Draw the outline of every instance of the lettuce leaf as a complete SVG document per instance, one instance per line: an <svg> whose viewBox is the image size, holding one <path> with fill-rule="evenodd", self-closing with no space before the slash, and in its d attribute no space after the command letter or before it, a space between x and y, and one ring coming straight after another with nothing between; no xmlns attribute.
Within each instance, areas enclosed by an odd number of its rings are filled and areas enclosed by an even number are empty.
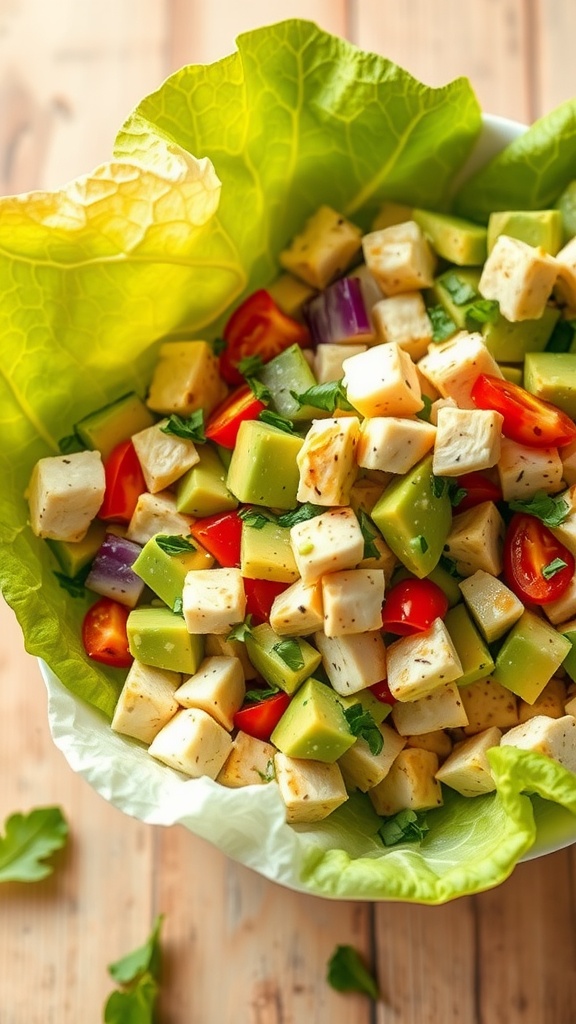
<svg viewBox="0 0 576 1024"><path fill-rule="evenodd" d="M378 821L365 797L354 798L320 826L289 829L275 785L226 792L209 780L187 781L151 760L144 749L111 732L108 724L125 673L98 668L83 655L79 628L90 598L73 599L58 585L52 553L28 529L25 490L35 460L57 451L59 438L70 433L76 420L132 388L144 395L160 338L217 336L229 311L242 296L276 276L278 253L317 205L328 202L366 229L383 198L437 208L448 207L452 183L472 150L482 125L479 104L464 78L439 89L427 88L391 62L324 33L310 22L291 20L240 36L237 53L209 67L184 67L138 105L119 132L112 161L54 193L34 193L0 200L0 424L2 430L0 510L0 587L19 618L28 650L48 663L52 733L70 761L106 798L148 822L182 822L252 868L295 888L346 898L391 898L436 903L498 883L530 847L536 833L532 800L521 794L528 789L573 811L567 790L575 781L550 762L537 784L521 754L500 764L498 795L469 801L449 794L420 847L384 849L377 837Z"/></svg>

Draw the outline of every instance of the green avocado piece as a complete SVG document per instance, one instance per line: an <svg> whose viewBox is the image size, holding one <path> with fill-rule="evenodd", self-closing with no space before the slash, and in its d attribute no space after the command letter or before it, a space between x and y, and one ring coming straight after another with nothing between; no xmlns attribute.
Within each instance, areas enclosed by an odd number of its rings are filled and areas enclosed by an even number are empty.
<svg viewBox="0 0 576 1024"><path fill-rule="evenodd" d="M227 476L227 487L240 501L288 511L296 506L299 481L299 471L296 459L303 443L303 439L261 422L253 420L241 423Z"/></svg>
<svg viewBox="0 0 576 1024"><path fill-rule="evenodd" d="M428 455L405 475L394 478L373 508L371 517L389 546L406 568L419 578L429 575L438 563L452 525L452 508L447 488L443 487L432 471L432 455Z"/></svg>
<svg viewBox="0 0 576 1024"><path fill-rule="evenodd" d="M568 652L562 664L563 667L572 680L576 682L576 621L574 620L559 628L563 635L567 638L571 644L571 648Z"/></svg>
<svg viewBox="0 0 576 1024"><path fill-rule="evenodd" d="M576 235L576 180L572 180L567 186L556 202L555 207L560 211L562 222L563 237L562 241L564 245Z"/></svg>
<svg viewBox="0 0 576 1024"><path fill-rule="evenodd" d="M199 461L179 479L176 490L176 505L178 512L203 517L235 509L239 503L226 484L227 473L216 451L207 444L198 446Z"/></svg>
<svg viewBox="0 0 576 1024"><path fill-rule="evenodd" d="M127 633L130 652L136 660L146 665L192 675L198 670L204 654L204 639L201 635L188 633L183 617L174 613L167 607L141 606L130 612L127 622Z"/></svg>
<svg viewBox="0 0 576 1024"><path fill-rule="evenodd" d="M524 365L524 387L533 394L555 405L560 409L568 414L572 419L576 419L576 353L540 352L526 354Z"/></svg>
<svg viewBox="0 0 576 1024"><path fill-rule="evenodd" d="M311 406L302 406L292 397L291 392L302 393L318 383L299 345L292 345L275 357L260 370L257 375L259 381L266 386L271 395L270 407L273 411L294 421L299 422L327 416L327 412Z"/></svg>
<svg viewBox="0 0 576 1024"><path fill-rule="evenodd" d="M419 225L438 255L459 266L478 266L485 262L487 255L487 229L483 226L459 217L416 208L413 212L413 219Z"/></svg>
<svg viewBox="0 0 576 1024"><path fill-rule="evenodd" d="M309 676L311 676L320 663L322 655L306 641L300 638L288 639L277 634L267 622L254 627L247 633L245 643L250 662L269 684L279 688L290 694L294 693Z"/></svg>
<svg viewBox="0 0 576 1024"><path fill-rule="evenodd" d="M155 418L140 397L133 391L122 396L115 401L91 413L76 423L74 429L87 448L100 451L104 460L119 443L131 437L136 433L153 425Z"/></svg>
<svg viewBox="0 0 576 1024"><path fill-rule="evenodd" d="M487 232L487 242L488 254L492 249L496 240L500 235L506 235L520 240L534 247L542 247L547 252L555 256L561 247L563 233L561 212L557 209L531 211L502 211L494 212L490 215Z"/></svg>
<svg viewBox="0 0 576 1024"><path fill-rule="evenodd" d="M522 387L523 381L523 367L518 365L513 366L500 364L500 368L504 379L516 384Z"/></svg>
<svg viewBox="0 0 576 1024"><path fill-rule="evenodd" d="M290 540L290 530L271 521L263 526L255 527L243 521L241 539L241 572L243 577L254 579L264 579L288 583L295 582L299 576Z"/></svg>
<svg viewBox="0 0 576 1024"><path fill-rule="evenodd" d="M444 621L462 665L463 673L456 681L459 686L468 685L490 676L494 668L494 662L487 646L480 635L464 605L460 604L447 611Z"/></svg>
<svg viewBox="0 0 576 1024"><path fill-rule="evenodd" d="M379 700L371 693L369 689L364 689L351 695L346 696L338 695L338 699L343 707L347 709L358 703L361 704L364 710L369 712L377 725L381 725L392 711L392 705Z"/></svg>
<svg viewBox="0 0 576 1024"><path fill-rule="evenodd" d="M198 551L190 541L190 549L171 554L162 547L163 535L156 535L148 540L132 565L132 569L163 602L173 609L177 599L182 597L184 581L188 572L197 569L210 568L210 560L205 551ZM164 537L166 541L184 541L188 538Z"/></svg>
<svg viewBox="0 0 576 1024"><path fill-rule="evenodd" d="M356 737L351 733L340 702L335 693L330 687L313 678L309 678L303 684L293 698L271 735L271 741L281 752L290 757L308 759L329 763L333 763L355 743Z"/></svg>
<svg viewBox="0 0 576 1024"><path fill-rule="evenodd" d="M80 541L74 542L46 539L46 542L54 554L64 574L71 578L75 577L78 573L92 562L103 542L108 527L104 522L96 519L90 525L85 537Z"/></svg>
<svg viewBox="0 0 576 1024"><path fill-rule="evenodd" d="M507 635L497 656L495 668L492 679L513 692L529 704L533 704L537 698L571 650L571 642L551 625L530 611L525 610L520 618Z"/></svg>
<svg viewBox="0 0 576 1024"><path fill-rule="evenodd" d="M481 267L452 267L436 277L430 291L431 304L440 304L453 322L456 328L467 329L467 316L470 309L481 298L478 287L482 271Z"/></svg>
<svg viewBox="0 0 576 1024"><path fill-rule="evenodd" d="M511 322L498 313L494 320L485 324L482 328L483 341L490 354L499 362L521 363L528 352L540 352L544 350L560 317L560 310L548 305L540 318L536 319Z"/></svg>

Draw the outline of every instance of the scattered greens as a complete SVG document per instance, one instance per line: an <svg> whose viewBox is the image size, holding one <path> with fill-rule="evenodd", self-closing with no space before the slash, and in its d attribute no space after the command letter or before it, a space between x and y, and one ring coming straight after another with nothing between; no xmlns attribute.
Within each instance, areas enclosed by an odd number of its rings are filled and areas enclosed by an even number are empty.
<svg viewBox="0 0 576 1024"><path fill-rule="evenodd" d="M329 985L337 991L346 992L357 992L368 995L373 1000L379 1000L379 990L375 978L365 965L358 951L350 945L338 945L330 958L327 970L327 980Z"/></svg>
<svg viewBox="0 0 576 1024"><path fill-rule="evenodd" d="M237 369L240 374L246 378L254 378L263 368L264 364L260 355L254 354L242 358L237 364Z"/></svg>
<svg viewBox="0 0 576 1024"><path fill-rule="evenodd" d="M0 882L36 882L50 875L53 869L45 860L65 845L69 833L68 825L59 807L36 808L26 815L14 813L4 823L4 835L0 837Z"/></svg>
<svg viewBox="0 0 576 1024"><path fill-rule="evenodd" d="M298 432L294 429L294 424L292 420L277 413L271 410L266 409L261 411L258 416L259 420L267 424L275 427L286 433L295 434Z"/></svg>
<svg viewBox="0 0 576 1024"><path fill-rule="evenodd" d="M442 276L442 282L443 286L451 297L455 305L460 306L472 302L479 297L475 288L470 284L459 277L457 271L450 271Z"/></svg>
<svg viewBox="0 0 576 1024"><path fill-rule="evenodd" d="M249 527L259 530L264 528L269 523L274 521L272 515L267 513L265 514L259 511L258 509L250 507L240 508L238 514L239 518Z"/></svg>
<svg viewBox="0 0 576 1024"><path fill-rule="evenodd" d="M326 511L325 507L315 505L309 502L305 502L295 508L279 514L277 518L277 522L280 527L289 528L299 523L318 516Z"/></svg>
<svg viewBox="0 0 576 1024"><path fill-rule="evenodd" d="M290 669L296 671L304 667L304 658L299 643L294 639L289 638L281 641L274 645L272 649Z"/></svg>
<svg viewBox="0 0 576 1024"><path fill-rule="evenodd" d="M164 553L173 556L196 551L196 547L186 536L180 535L168 535L158 534L155 539L157 545Z"/></svg>
<svg viewBox="0 0 576 1024"><path fill-rule="evenodd" d="M269 402L271 398L270 390L256 377L250 376L246 378L246 382L257 399L265 404Z"/></svg>
<svg viewBox="0 0 576 1024"><path fill-rule="evenodd" d="M70 577L60 571L54 570L52 575L57 579L59 586L63 589L73 598L81 598L85 596L86 591L85 586L85 582L90 571L91 566L89 564L77 572L74 577Z"/></svg>
<svg viewBox="0 0 576 1024"><path fill-rule="evenodd" d="M385 846L393 846L403 842L420 842L429 830L425 812L416 812L410 809L405 809L400 811L395 815L385 820L379 829L379 834Z"/></svg>
<svg viewBox="0 0 576 1024"><path fill-rule="evenodd" d="M276 687L268 686L262 688L247 690L245 694L245 699L254 703L260 703L278 694L280 690Z"/></svg>
<svg viewBox="0 0 576 1024"><path fill-rule="evenodd" d="M382 751L383 745L383 737L372 715L369 711L364 709L361 703L357 703L343 709L349 728L353 735L365 740L369 747L371 754L377 755Z"/></svg>
<svg viewBox="0 0 576 1024"><path fill-rule="evenodd" d="M549 580L562 570L567 567L567 563L558 556L545 566L542 569L542 576L547 580Z"/></svg>
<svg viewBox="0 0 576 1024"><path fill-rule="evenodd" d="M561 525L570 513L569 503L560 495L555 497L539 490L532 498L511 500L508 504L511 510L527 513L536 517L549 527L557 527Z"/></svg>
<svg viewBox="0 0 576 1024"><path fill-rule="evenodd" d="M163 918L160 914L156 919L151 933L144 945L108 966L110 977L121 987L109 996L104 1009L104 1024L154 1024L154 1009L159 989L159 979L161 952L160 945L160 931Z"/></svg>
<svg viewBox="0 0 576 1024"><path fill-rule="evenodd" d="M238 624L227 634L226 638L228 641L235 640L245 642L247 636L251 631L251 617L249 614L244 621Z"/></svg>
<svg viewBox="0 0 576 1024"><path fill-rule="evenodd" d="M466 327L471 331L477 330L487 323L495 323L499 315L499 304L496 300L479 299L470 306L465 312Z"/></svg>
<svg viewBox="0 0 576 1024"><path fill-rule="evenodd" d="M358 518L360 527L364 541L364 549L363 556L365 559L370 558L378 558L380 555L377 545L373 542L380 536L379 532L372 522L370 518L364 510L359 510Z"/></svg>
<svg viewBox="0 0 576 1024"><path fill-rule="evenodd" d="M353 406L349 402L342 380L314 385L302 393L290 392L295 401L301 406L310 406L334 413L336 409L352 410Z"/></svg>
<svg viewBox="0 0 576 1024"><path fill-rule="evenodd" d="M439 343L451 337L457 331L457 326L445 310L443 306L439 305L428 307L427 311L432 327L432 342Z"/></svg>
<svg viewBox="0 0 576 1024"><path fill-rule="evenodd" d="M203 410L199 409L186 418L182 417L176 414L172 414L165 425L160 428L165 434L172 434L181 438L190 440L196 443L204 443L206 439L204 432L204 417Z"/></svg>

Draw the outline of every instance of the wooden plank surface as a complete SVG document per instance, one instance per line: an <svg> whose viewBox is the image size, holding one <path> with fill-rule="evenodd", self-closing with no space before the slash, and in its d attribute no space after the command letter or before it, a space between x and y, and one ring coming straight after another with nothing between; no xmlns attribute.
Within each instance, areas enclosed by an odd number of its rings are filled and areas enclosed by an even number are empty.
<svg viewBox="0 0 576 1024"><path fill-rule="evenodd" d="M521 866L499 890L437 908L328 902L287 892L232 862L183 829L151 829L118 813L72 773L48 736L44 690L35 661L25 654L11 611L0 606L0 773L0 818L38 804L60 803L72 826L72 839L52 878L34 887L3 887L0 923L0 1024L73 1024L100 1020L103 1001L112 987L105 965L142 942L157 912L163 912L165 960L160 1011L162 1024L452 1024L569 1024L576 1019L576 855L570 850ZM433 0L321 0L232 3L185 0L2 0L0 7L0 189L5 192L56 186L107 158L117 128L136 101L184 62L216 59L230 51L237 32L287 16L304 16L396 61L429 84L438 85L461 73L470 76L485 110L527 121L576 93L576 64L571 57L576 24L576 7L568 0ZM377 967L384 999L373 1009L363 997L337 995L325 983L326 960L337 943L349 943L360 948Z"/></svg>

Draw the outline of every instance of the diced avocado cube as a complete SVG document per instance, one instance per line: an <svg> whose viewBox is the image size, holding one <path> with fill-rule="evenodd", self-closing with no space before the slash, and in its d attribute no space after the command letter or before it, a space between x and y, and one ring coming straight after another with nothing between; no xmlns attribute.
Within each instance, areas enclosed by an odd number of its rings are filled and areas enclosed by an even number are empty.
<svg viewBox="0 0 576 1024"><path fill-rule="evenodd" d="M167 342L161 345L147 400L148 407L158 413L168 416L173 413L186 417L201 408L207 416L212 410L226 395L226 389L219 372L219 363L210 344L202 339L189 341Z"/></svg>
<svg viewBox="0 0 576 1024"><path fill-rule="evenodd" d="M560 212L562 220L563 236L562 241L564 245L576 235L576 180L572 180L567 186L557 201L555 205Z"/></svg>
<svg viewBox="0 0 576 1024"><path fill-rule="evenodd" d="M275 633L268 623L263 623L250 630L246 637L246 647L249 659L254 667L271 686L278 687L289 694L294 693L309 676L311 676L320 663L322 655L306 641L301 638L287 639Z"/></svg>
<svg viewBox="0 0 576 1024"><path fill-rule="evenodd" d="M291 274L286 272L280 275L268 286L267 290L278 306L286 315L302 322L302 308L306 302L316 294L316 289L300 280Z"/></svg>
<svg viewBox="0 0 576 1024"><path fill-rule="evenodd" d="M296 422L305 421L328 415L325 411L309 406L302 406L292 397L291 392L299 394L316 385L317 381L299 345L292 345L275 357L258 372L258 378L270 392L272 410Z"/></svg>
<svg viewBox="0 0 576 1024"><path fill-rule="evenodd" d="M99 520L93 520L85 536L82 540L74 542L56 540L47 538L46 542L56 557L64 574L71 578L75 577L78 573L92 562L99 550L104 540L108 525Z"/></svg>
<svg viewBox="0 0 576 1024"><path fill-rule="evenodd" d="M464 605L459 604L448 611L444 619L447 628L462 665L463 673L456 681L459 686L467 685L491 675L494 668L494 663L487 646L480 635Z"/></svg>
<svg viewBox="0 0 576 1024"><path fill-rule="evenodd" d="M99 450L104 460L119 443L129 438L134 434L153 425L155 421L153 416L142 399L133 391L122 396L113 402L84 417L74 425L75 432L89 449Z"/></svg>
<svg viewBox="0 0 576 1024"><path fill-rule="evenodd" d="M381 725L392 711L392 704L381 701L368 689L364 689L357 692L352 695L346 696L339 695L338 698L342 706L346 709L356 704L360 703L365 711L369 712L377 725Z"/></svg>
<svg viewBox="0 0 576 1024"><path fill-rule="evenodd" d="M356 738L350 731L342 706L333 690L328 686L313 678L309 678L293 697L288 707L271 735L271 742L283 753L290 757L303 758L330 763L334 762L355 743Z"/></svg>
<svg viewBox="0 0 576 1024"><path fill-rule="evenodd" d="M504 379L521 386L523 382L523 367L521 366L499 365Z"/></svg>
<svg viewBox="0 0 576 1024"><path fill-rule="evenodd" d="M260 421L244 421L240 426L227 477L227 487L241 501L286 510L296 507L299 473L296 459L304 440Z"/></svg>
<svg viewBox="0 0 576 1024"><path fill-rule="evenodd" d="M487 349L498 362L521 362L527 353L544 351L560 316L560 310L548 305L539 319L510 322L499 313L492 322L486 323L482 328L482 336Z"/></svg>
<svg viewBox="0 0 576 1024"><path fill-rule="evenodd" d="M180 478L176 490L176 507L179 512L202 517L236 509L238 502L227 486L227 472L216 451L207 444L198 447L199 461Z"/></svg>
<svg viewBox="0 0 576 1024"><path fill-rule="evenodd" d="M533 394L555 405L576 420L576 353L539 352L526 354L524 369L524 387Z"/></svg>
<svg viewBox="0 0 576 1024"><path fill-rule="evenodd" d="M459 266L478 266L485 262L487 255L487 229L483 226L459 217L421 209L413 209L413 218L428 238L432 246L438 255Z"/></svg>
<svg viewBox="0 0 576 1024"><path fill-rule="evenodd" d="M241 550L241 568L242 576L251 579L265 579L289 583L295 582L299 576L290 540L290 530L271 521L257 528L246 522L242 523Z"/></svg>
<svg viewBox="0 0 576 1024"><path fill-rule="evenodd" d="M488 225L487 244L489 254L498 236L505 235L516 238L534 247L541 247L554 257L561 247L563 233L561 212L557 209L529 211L503 211L493 212L490 216Z"/></svg>
<svg viewBox="0 0 576 1024"><path fill-rule="evenodd" d="M481 297L478 291L478 286L481 275L481 267L452 267L445 271L436 278L430 291L430 296L433 303L442 305L449 317L453 321L457 328L467 329L467 315L469 310Z"/></svg>
<svg viewBox="0 0 576 1024"><path fill-rule="evenodd" d="M571 647L563 661L562 666L572 680L576 682L576 620L573 620L558 628L565 638L569 640Z"/></svg>
<svg viewBox="0 0 576 1024"><path fill-rule="evenodd" d="M132 569L164 603L173 608L177 599L182 597L184 582L187 573L192 570L210 568L214 560L210 554L201 548L197 548L190 542L189 550L185 550L170 552L169 547L171 542L176 542L177 547L186 542L186 538L178 538L155 535L145 545L133 564Z"/></svg>
<svg viewBox="0 0 576 1024"><path fill-rule="evenodd" d="M130 654L143 664L192 675L197 671L203 657L204 647L204 640L202 636L189 633L183 618L166 607L141 606L130 612L127 622L127 631Z"/></svg>
<svg viewBox="0 0 576 1024"><path fill-rule="evenodd" d="M408 474L395 478L387 487L373 509L371 517L391 549L405 566L419 578L426 576L437 566L452 524L452 508L446 488L441 488L432 472L432 454L418 463Z"/></svg>
<svg viewBox="0 0 576 1024"><path fill-rule="evenodd" d="M526 610L507 636L496 658L493 680L515 693L529 704L533 704L536 699L562 663L571 649L570 640L558 632L555 628L532 612Z"/></svg>

